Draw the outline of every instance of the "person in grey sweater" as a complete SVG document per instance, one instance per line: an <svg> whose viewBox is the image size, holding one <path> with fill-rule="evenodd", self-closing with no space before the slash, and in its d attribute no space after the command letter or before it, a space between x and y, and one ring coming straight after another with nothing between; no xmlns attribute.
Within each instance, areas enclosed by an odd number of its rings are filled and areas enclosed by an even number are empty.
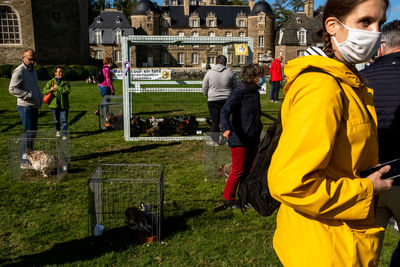
<svg viewBox="0 0 400 267"><path fill-rule="evenodd" d="M220 112L221 110L236 84L236 79L234 74L231 70L226 67L227 60L225 56L219 55L216 59L216 64L206 74L203 80L202 85L202 89L204 94L208 99L208 106L211 122L211 140L206 144L210 145L215 146L219 145L220 125Z"/></svg>
<svg viewBox="0 0 400 267"><path fill-rule="evenodd" d="M9 86L9 92L13 95L17 97L17 110L20 116L24 132L24 137L21 146L22 161L21 168L29 168L29 163L26 159L26 148L33 149L33 140L36 136L35 131L37 130L39 109L43 102L43 95L39 86L37 74L34 68L36 60L34 49L25 49L23 53L22 60L23 60L22 64L17 67L12 74L11 80Z"/></svg>

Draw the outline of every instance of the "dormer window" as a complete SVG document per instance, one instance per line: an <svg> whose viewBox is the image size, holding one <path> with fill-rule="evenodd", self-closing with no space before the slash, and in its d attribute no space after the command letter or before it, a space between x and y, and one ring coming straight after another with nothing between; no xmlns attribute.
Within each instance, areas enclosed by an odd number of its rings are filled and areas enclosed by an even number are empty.
<svg viewBox="0 0 400 267"><path fill-rule="evenodd" d="M178 6L178 0L173 0L172 3L172 5L176 6L177 4Z"/></svg>
<svg viewBox="0 0 400 267"><path fill-rule="evenodd" d="M164 12L166 13L163 13L161 20L161 26L165 28L167 28L171 25L170 24L171 19L168 12Z"/></svg>
<svg viewBox="0 0 400 267"><path fill-rule="evenodd" d="M96 19L97 24L98 23L101 23L101 17L99 15Z"/></svg>
<svg viewBox="0 0 400 267"><path fill-rule="evenodd" d="M242 27L240 28L246 27L247 23L247 17L245 13L241 12L237 14L236 21L236 26L238 27Z"/></svg>
<svg viewBox="0 0 400 267"><path fill-rule="evenodd" d="M280 29L279 34L279 39L278 44L281 45L282 44L283 34L284 33L282 29Z"/></svg>
<svg viewBox="0 0 400 267"><path fill-rule="evenodd" d="M196 0L192 0L190 3L190 5L197 5L197 1Z"/></svg>
<svg viewBox="0 0 400 267"><path fill-rule="evenodd" d="M210 11L207 15L206 20L206 25L209 27L216 27L217 25L217 17L216 19L215 13L211 12Z"/></svg>
<svg viewBox="0 0 400 267"><path fill-rule="evenodd" d="M97 44L101 44L102 42L102 32L101 30L98 30L94 31L94 42Z"/></svg>
<svg viewBox="0 0 400 267"><path fill-rule="evenodd" d="M199 27L200 25L200 16L199 18L198 13L194 12L193 12L190 17L189 20L189 24L190 22L191 27Z"/></svg>
<svg viewBox="0 0 400 267"><path fill-rule="evenodd" d="M264 16L260 16L259 19L260 22L264 22Z"/></svg>
<svg viewBox="0 0 400 267"><path fill-rule="evenodd" d="M114 33L114 39L116 44L119 45L121 42L121 38L122 34L121 30L115 30Z"/></svg>
<svg viewBox="0 0 400 267"><path fill-rule="evenodd" d="M302 28L298 30L297 35L299 42L300 45L305 45L306 43L306 30Z"/></svg>
<svg viewBox="0 0 400 267"><path fill-rule="evenodd" d="M299 25L300 24L302 23L302 19L300 17L296 17L296 21Z"/></svg>
<svg viewBox="0 0 400 267"><path fill-rule="evenodd" d="M121 19L118 15L116 18L116 23L121 23Z"/></svg>

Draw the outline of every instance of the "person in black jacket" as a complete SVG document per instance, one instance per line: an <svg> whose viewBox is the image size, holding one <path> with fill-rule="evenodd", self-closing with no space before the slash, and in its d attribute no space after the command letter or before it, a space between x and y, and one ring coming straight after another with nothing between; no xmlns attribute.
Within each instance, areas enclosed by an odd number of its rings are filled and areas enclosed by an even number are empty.
<svg viewBox="0 0 400 267"><path fill-rule="evenodd" d="M261 113L260 96L259 91L260 87L264 82L265 69L257 64L251 64L244 67L242 71L242 81L238 82L233 91L227 100L221 111L220 119L222 128L223 136L228 142L231 152L232 164L232 168L225 186L223 197L227 205L235 198L237 186L241 179L245 177L250 173L254 159L257 153L260 139L260 134L262 130L262 124L260 119Z"/></svg>
<svg viewBox="0 0 400 267"><path fill-rule="evenodd" d="M377 115L378 123L379 157L380 164L400 157L400 57L400 20L395 20L382 26L382 36L381 45L378 53L379 55L373 64L361 71L367 86L374 89L374 103ZM386 228L391 217L395 218L398 225L400 226L400 181L395 180L391 189L380 195L377 211L377 223L382 227ZM392 261L390 266L400 266L400 256L398 252L400 241L398 247L393 254ZM380 248L382 248L382 244L384 233L383 231L380 237Z"/></svg>

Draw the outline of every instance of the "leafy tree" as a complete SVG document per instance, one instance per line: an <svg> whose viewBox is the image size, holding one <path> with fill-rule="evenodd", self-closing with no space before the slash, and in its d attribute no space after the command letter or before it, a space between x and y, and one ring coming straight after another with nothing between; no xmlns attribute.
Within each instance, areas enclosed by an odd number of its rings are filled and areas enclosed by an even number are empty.
<svg viewBox="0 0 400 267"><path fill-rule="evenodd" d="M274 12L276 17L275 22L275 26L276 28L280 28L284 22L286 22L291 15L297 12L298 12L304 8L303 1L299 0L274 0L276 1L272 4L272 8Z"/></svg>

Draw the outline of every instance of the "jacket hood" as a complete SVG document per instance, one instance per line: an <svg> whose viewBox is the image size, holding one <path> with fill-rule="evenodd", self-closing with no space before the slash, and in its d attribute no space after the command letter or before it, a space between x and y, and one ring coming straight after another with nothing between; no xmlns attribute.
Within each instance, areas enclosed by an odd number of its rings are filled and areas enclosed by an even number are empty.
<svg viewBox="0 0 400 267"><path fill-rule="evenodd" d="M218 72L221 72L226 69L226 68L227 67L222 64L215 64L211 69Z"/></svg>
<svg viewBox="0 0 400 267"><path fill-rule="evenodd" d="M285 65L284 70L287 82L283 90L285 95L296 78L302 71L312 67L315 67L323 70L333 75L341 82L347 84L352 87L357 87L361 86L361 82L359 78L343 63L334 59L322 56L312 55L308 56L300 57L290 61Z"/></svg>

